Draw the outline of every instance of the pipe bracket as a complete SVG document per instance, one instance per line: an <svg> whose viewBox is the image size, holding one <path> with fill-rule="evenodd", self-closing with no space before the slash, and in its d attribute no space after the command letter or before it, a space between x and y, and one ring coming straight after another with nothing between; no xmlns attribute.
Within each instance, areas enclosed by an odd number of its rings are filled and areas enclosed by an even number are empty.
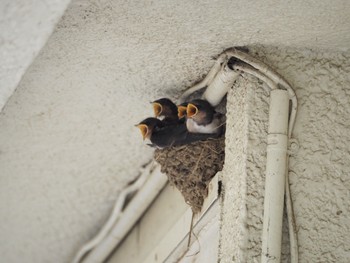
<svg viewBox="0 0 350 263"><path fill-rule="evenodd" d="M299 150L300 147L299 142L297 139L293 138L292 138L290 139L289 140L288 154L291 156L292 156L296 155Z"/></svg>

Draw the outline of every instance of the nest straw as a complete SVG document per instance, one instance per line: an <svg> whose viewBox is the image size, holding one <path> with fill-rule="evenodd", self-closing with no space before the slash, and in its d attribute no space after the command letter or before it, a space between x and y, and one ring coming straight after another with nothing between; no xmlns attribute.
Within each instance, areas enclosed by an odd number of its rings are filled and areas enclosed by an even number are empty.
<svg viewBox="0 0 350 263"><path fill-rule="evenodd" d="M166 174L171 185L175 186L182 194L187 204L191 206L193 213L197 213L201 210L204 200L208 194L208 185L217 172L222 170L224 162L225 151L225 141L224 137L216 139L210 139L205 141L201 141L182 146L171 147L163 149L157 149L155 152L155 159L161 166L161 172Z"/></svg>

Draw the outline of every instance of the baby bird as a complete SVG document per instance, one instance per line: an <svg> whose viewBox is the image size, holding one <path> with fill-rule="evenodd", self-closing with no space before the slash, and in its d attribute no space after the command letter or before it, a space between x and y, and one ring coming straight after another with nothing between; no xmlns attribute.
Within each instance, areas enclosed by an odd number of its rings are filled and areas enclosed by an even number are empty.
<svg viewBox="0 0 350 263"><path fill-rule="evenodd" d="M188 103L186 112L187 118L186 122L187 130L192 133L216 134L220 136L223 131L222 114L215 111L215 110L208 101L200 99L192 101Z"/></svg>
<svg viewBox="0 0 350 263"><path fill-rule="evenodd" d="M170 99L166 98L162 98L152 102L155 117L159 118L163 118L162 119L165 124L175 124L179 121L177 107Z"/></svg>
<svg viewBox="0 0 350 263"><path fill-rule="evenodd" d="M177 106L178 115L178 119L180 120L184 120L184 121L186 120L187 110L187 104L189 103L185 102Z"/></svg>
<svg viewBox="0 0 350 263"><path fill-rule="evenodd" d="M156 118L147 118L136 125L140 130L144 140L147 139L151 141L152 145L159 148L163 148L188 144L196 141L205 140L209 138L215 138L218 136L215 134L188 133L185 123L171 124L166 124L162 121Z"/></svg>

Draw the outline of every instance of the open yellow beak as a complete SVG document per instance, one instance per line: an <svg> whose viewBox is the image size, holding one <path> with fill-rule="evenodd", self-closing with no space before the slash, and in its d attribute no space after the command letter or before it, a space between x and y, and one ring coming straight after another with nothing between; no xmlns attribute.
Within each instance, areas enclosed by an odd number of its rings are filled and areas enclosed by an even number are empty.
<svg viewBox="0 0 350 263"><path fill-rule="evenodd" d="M162 112L162 105L156 102L154 102L153 104L152 102L155 117L161 116L160 115Z"/></svg>
<svg viewBox="0 0 350 263"><path fill-rule="evenodd" d="M190 118L195 116L198 112L198 108L194 105L190 103L187 106L187 117Z"/></svg>
<svg viewBox="0 0 350 263"><path fill-rule="evenodd" d="M147 125L143 124L140 124L135 126L138 127L140 130L144 141L146 138L149 130Z"/></svg>
<svg viewBox="0 0 350 263"><path fill-rule="evenodd" d="M178 118L180 119L184 117L187 111L187 107L185 106L178 106Z"/></svg>

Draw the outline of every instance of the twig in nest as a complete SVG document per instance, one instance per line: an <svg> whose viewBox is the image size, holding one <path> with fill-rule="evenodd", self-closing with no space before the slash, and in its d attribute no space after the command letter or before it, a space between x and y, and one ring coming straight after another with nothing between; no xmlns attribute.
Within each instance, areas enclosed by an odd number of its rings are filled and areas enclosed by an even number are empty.
<svg viewBox="0 0 350 263"><path fill-rule="evenodd" d="M191 238L193 229L194 216L194 212L192 210L192 216L190 226L189 235L187 247L187 250L189 250L191 242Z"/></svg>
<svg viewBox="0 0 350 263"><path fill-rule="evenodd" d="M209 146L210 145L204 144L206 145L202 145L207 148L213 152L217 154L221 153L217 151Z"/></svg>
<svg viewBox="0 0 350 263"><path fill-rule="evenodd" d="M198 158L194 168L192 171L191 175L189 176L192 176L194 174L198 167L199 163L201 159L202 153L203 155L204 148L202 148L201 152Z"/></svg>
<svg viewBox="0 0 350 263"><path fill-rule="evenodd" d="M185 256L187 257L191 257L196 255L199 254L199 253L201 249L201 247L198 236L193 232L193 236L195 236L195 237L198 242L199 249L198 250L196 253L189 255ZM189 250L188 248L187 251Z"/></svg>

